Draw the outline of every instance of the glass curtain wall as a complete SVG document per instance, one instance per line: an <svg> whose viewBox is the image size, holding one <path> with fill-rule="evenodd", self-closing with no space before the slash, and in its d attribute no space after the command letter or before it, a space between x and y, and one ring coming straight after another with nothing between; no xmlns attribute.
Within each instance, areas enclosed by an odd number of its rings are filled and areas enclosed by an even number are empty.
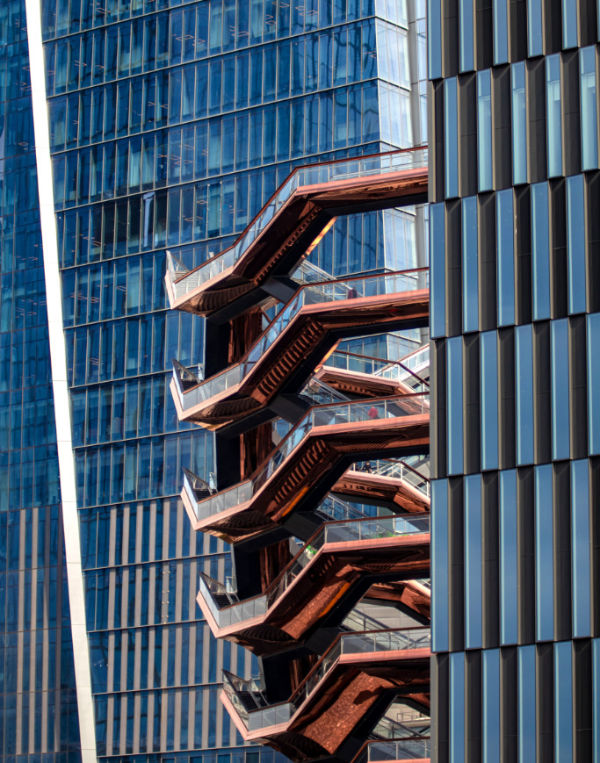
<svg viewBox="0 0 600 763"><path fill-rule="evenodd" d="M39 212L37 206L37 180L24 1L8 0L0 5L0 249L0 761L12 761L27 754L29 761L79 761L79 734L60 501L58 465L49 354L46 301Z"/></svg>
<svg viewBox="0 0 600 763"><path fill-rule="evenodd" d="M190 366L203 362L203 321L168 310L163 284L166 247L191 268L231 243L295 166L421 142L424 128L424 10L371 0L195 0L41 0L58 242L61 268L89 639L99 756L189 755L225 763L250 755L271 760L273 751L243 752L240 737L218 699L222 669L247 676L257 669L244 649L212 639L195 603L199 571L221 580L231 574L230 560L216 540L192 532L178 496L184 467L207 479L214 470L213 436L178 421L168 389L172 358ZM311 257L334 274L412 266L419 246L424 253L423 211L362 214L339 220ZM370 345L365 354L382 354Z"/></svg>

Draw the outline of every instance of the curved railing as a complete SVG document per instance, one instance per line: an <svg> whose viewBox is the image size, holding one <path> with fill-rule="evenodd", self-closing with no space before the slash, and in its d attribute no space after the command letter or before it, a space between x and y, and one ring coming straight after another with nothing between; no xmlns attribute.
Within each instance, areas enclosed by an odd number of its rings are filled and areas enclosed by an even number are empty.
<svg viewBox="0 0 600 763"><path fill-rule="evenodd" d="M218 627L225 628L264 615L287 590L298 577L306 570L322 548L328 544L358 541L367 541L382 538L399 538L417 534L430 533L430 515L412 515L408 517L391 516L387 517L365 518L349 521L331 522L324 525L319 529L288 564L271 584L265 593L242 601L236 600L236 594L221 583L200 572L200 593ZM225 606L220 606L218 600L230 602Z"/></svg>
<svg viewBox="0 0 600 763"><path fill-rule="evenodd" d="M341 350L334 352L327 362L331 366L345 370L357 372L401 382L405 381L416 391L428 391L430 382L413 369L425 367L419 362L415 362L414 358L422 358L422 354L426 349L427 361L428 366L429 352L429 345L425 345L414 352L409 354L400 360L392 360Z"/></svg>
<svg viewBox="0 0 600 763"><path fill-rule="evenodd" d="M301 287L291 300L284 306L251 348L240 361L208 379L202 379L190 369L185 369L178 363L173 364L173 378L182 410L188 410L239 384L255 367L268 350L299 313L304 306L309 305L331 303L359 298L402 293L428 288L428 269L421 268L411 270L311 284Z"/></svg>
<svg viewBox="0 0 600 763"><path fill-rule="evenodd" d="M254 731L289 722L343 655L365 653L414 650L430 647L430 628L412 628L398 630L357 633L342 633L314 667L287 702L272 704L268 704L264 694L264 686L261 681L254 679L246 681L225 671L224 690L248 731Z"/></svg>
<svg viewBox="0 0 600 763"><path fill-rule="evenodd" d="M234 266L257 239L268 227L291 196L302 188L322 184L388 174L427 166L427 149L408 150L404 149L378 155L341 160L298 168L294 170L232 246L201 264L191 271L184 271L182 265L169 256L167 275L173 295L177 299L185 295Z"/></svg>
<svg viewBox="0 0 600 763"><path fill-rule="evenodd" d="M184 473L184 489L198 519L203 520L251 500L254 494L258 492L296 448L317 428L351 423L374 422L382 419L399 418L422 413L429 413L429 396L418 393L381 399L317 406L311 408L298 424L294 426L280 444L251 478L232 487L202 499L194 488L188 475Z"/></svg>

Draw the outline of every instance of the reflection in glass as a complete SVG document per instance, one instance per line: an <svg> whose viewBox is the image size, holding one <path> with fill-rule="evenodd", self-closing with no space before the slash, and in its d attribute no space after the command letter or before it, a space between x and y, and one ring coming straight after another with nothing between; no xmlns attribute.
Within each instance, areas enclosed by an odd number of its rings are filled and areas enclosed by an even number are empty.
<svg viewBox="0 0 600 763"><path fill-rule="evenodd" d="M491 107L491 73L489 69L477 73L477 138L478 160L478 191L490 190L492 186L492 130Z"/></svg>
<svg viewBox="0 0 600 763"><path fill-rule="evenodd" d="M524 62L518 62L511 67L512 109L512 142L513 164L513 184L516 185L527 182L527 121L525 79L526 74Z"/></svg>
<svg viewBox="0 0 600 763"><path fill-rule="evenodd" d="M579 54L580 88L580 114L581 136L581 167L583 171L598 168L598 141L597 118L596 71L596 50L595 45L580 49Z"/></svg>
<svg viewBox="0 0 600 763"><path fill-rule="evenodd" d="M555 177L562 174L562 126L560 80L560 56L557 54L547 57L545 61L546 71L546 111L547 145L548 177Z"/></svg>

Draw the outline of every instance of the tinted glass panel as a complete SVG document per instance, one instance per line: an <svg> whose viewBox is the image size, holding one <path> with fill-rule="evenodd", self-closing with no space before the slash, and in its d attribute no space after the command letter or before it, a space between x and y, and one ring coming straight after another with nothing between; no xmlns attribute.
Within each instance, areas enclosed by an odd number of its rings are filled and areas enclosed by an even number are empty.
<svg viewBox="0 0 600 763"><path fill-rule="evenodd" d="M481 333L480 338L480 352L481 374L480 392L481 398L481 466L482 470L494 469L498 467L498 371L497 348L497 335L495 331Z"/></svg>
<svg viewBox="0 0 600 763"><path fill-rule="evenodd" d="M541 641L554 639L554 570L553 507L552 466L548 464L535 468L535 551L536 573L536 639Z"/></svg>
<svg viewBox="0 0 600 763"><path fill-rule="evenodd" d="M591 633L591 539L590 516L590 502L588 468L588 460L580 460L571 462L571 521L572 551L571 562L572 566L573 628L573 637L578 638L589 637Z"/></svg>
<svg viewBox="0 0 600 763"><path fill-rule="evenodd" d="M497 263L498 317L498 325L503 326L515 324L515 276L514 253L513 190L507 189L497 193L496 199Z"/></svg>
<svg viewBox="0 0 600 763"><path fill-rule="evenodd" d="M556 460L569 458L570 453L569 420L569 364L565 360L569 357L568 324L567 319L551 322L551 380L552 432L552 457Z"/></svg>
<svg viewBox="0 0 600 763"><path fill-rule="evenodd" d="M449 571L448 566L449 559L448 552L448 488L446 480L436 480L431 483L432 527L431 541L432 545L432 651L447 651L449 642L448 621L448 575Z"/></svg>
<svg viewBox="0 0 600 763"><path fill-rule="evenodd" d="M532 263L533 320L549 319L550 315L550 272L548 187L547 183L539 183L531 186L531 227Z"/></svg>
<svg viewBox="0 0 600 763"><path fill-rule="evenodd" d="M464 483L465 497L465 520L464 524L465 540L465 644L466 648L480 648L482 644L482 530L481 475L466 476Z"/></svg>
<svg viewBox="0 0 600 763"><path fill-rule="evenodd" d="M560 59L558 55L546 57L546 112L548 173L549 177L562 175L562 129L561 106L560 77Z"/></svg>
<svg viewBox="0 0 600 763"><path fill-rule="evenodd" d="M484 191L492 189L492 130L491 107L491 70L479 71L477 77L477 137L478 159L478 191Z"/></svg>
<svg viewBox="0 0 600 763"><path fill-rule="evenodd" d="M463 293L463 332L478 331L478 254L477 231L477 197L470 197L462 200L462 249Z"/></svg>
<svg viewBox="0 0 600 763"><path fill-rule="evenodd" d="M513 166L513 184L516 185L527 182L527 121L525 79L525 66L522 61L513 65L511 69L512 101L512 144Z"/></svg>
<svg viewBox="0 0 600 763"><path fill-rule="evenodd" d="M445 246L444 203L430 206L430 222L429 226L430 244L430 263L431 271L430 275L431 291L431 337L445 336Z"/></svg>
<svg viewBox="0 0 600 763"><path fill-rule="evenodd" d="M520 465L533 463L534 448L533 433L534 422L533 415L533 361L532 328L530 324L515 328L516 379L515 377L516 397L517 462Z"/></svg>
<svg viewBox="0 0 600 763"><path fill-rule="evenodd" d="M447 401L448 423L448 474L457 474L463 472L463 411L464 407L463 398L463 342L462 337L455 337L447 340Z"/></svg>
<svg viewBox="0 0 600 763"><path fill-rule="evenodd" d="M584 178L582 174L566 178L567 228L568 285L568 308L570 314L586 311L586 274L585 251L585 211Z"/></svg>
<svg viewBox="0 0 600 763"><path fill-rule="evenodd" d="M518 641L518 580L517 576L518 564L517 533L517 493L516 470L499 472L499 495L500 499L499 514L500 538L500 640L502 645L513 644Z"/></svg>
<svg viewBox="0 0 600 763"><path fill-rule="evenodd" d="M581 137L581 158L583 171L598 168L598 147L597 114L596 73L596 47L588 47L579 50L580 88L580 115Z"/></svg>
<svg viewBox="0 0 600 763"><path fill-rule="evenodd" d="M444 80L444 145L445 167L445 193L447 198L458 196L458 115L457 92L457 81L455 77Z"/></svg>

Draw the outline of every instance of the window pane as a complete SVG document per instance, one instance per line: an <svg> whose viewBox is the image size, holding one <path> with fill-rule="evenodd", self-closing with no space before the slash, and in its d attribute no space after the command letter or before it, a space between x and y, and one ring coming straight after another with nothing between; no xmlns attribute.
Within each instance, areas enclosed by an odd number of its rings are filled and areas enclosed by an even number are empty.
<svg viewBox="0 0 600 763"><path fill-rule="evenodd" d="M483 709L483 759L488 763L500 763L500 653L498 649L482 651L482 687Z"/></svg>
<svg viewBox="0 0 600 763"><path fill-rule="evenodd" d="M560 77L560 58L558 54L546 57L546 88L547 110L546 120L547 130L548 170L549 177L554 177L562 174L562 133L561 110Z"/></svg>
<svg viewBox="0 0 600 763"><path fill-rule="evenodd" d="M600 312L588 316L587 323L587 360L588 406L589 440L590 455L600 455L600 396L597 392L600 388L600 354L597 350L600 345Z"/></svg>
<svg viewBox="0 0 600 763"><path fill-rule="evenodd" d="M551 363L552 445L552 456L554 460L568 459L570 455L569 402L569 363L565 361L569 356L568 325L567 319L551 321Z"/></svg>
<svg viewBox="0 0 600 763"><path fill-rule="evenodd" d="M465 673L465 656L463 652L450 654L449 676L450 690L450 763L464 763L465 759Z"/></svg>
<svg viewBox="0 0 600 763"><path fill-rule="evenodd" d="M477 73L477 136L478 158L478 188L480 192L492 189L492 133L491 110L491 74L489 69Z"/></svg>
<svg viewBox="0 0 600 763"><path fill-rule="evenodd" d="M539 183L531 186L531 230L532 252L533 320L550 319L550 266L549 243L549 212L548 189L547 183Z"/></svg>
<svg viewBox="0 0 600 763"><path fill-rule="evenodd" d="M519 763L531 763L536 760L536 669L535 646L526 646L518 649L518 757Z"/></svg>
<svg viewBox="0 0 600 763"><path fill-rule="evenodd" d="M482 517L481 494L481 475L470 475L465 478L464 486L465 492L465 519L464 523L465 545L465 645L467 649L474 648L481 648L482 644Z"/></svg>
<svg viewBox="0 0 600 763"><path fill-rule="evenodd" d="M517 439L517 465L532 464L534 455L533 430L534 425L533 414L533 390L532 325L524 325L515 329L516 379L516 417Z"/></svg>
<svg viewBox="0 0 600 763"><path fill-rule="evenodd" d="M441 0L428 0L427 7L427 27L428 49L428 74L430 79L437 79L442 76L441 55L442 48L441 33L442 27L441 4Z"/></svg>
<svg viewBox="0 0 600 763"><path fill-rule="evenodd" d="M496 197L497 243L497 257L498 321L499 326L513 325L515 321L515 285L513 207L513 194L511 188L497 193Z"/></svg>
<svg viewBox="0 0 600 763"><path fill-rule="evenodd" d="M494 65L508 62L508 36L507 31L508 27L507 14L508 3L504 0L493 0L493 19L494 41Z"/></svg>
<svg viewBox="0 0 600 763"><path fill-rule="evenodd" d="M522 61L512 66L511 71L512 99L512 137L513 159L513 184L516 185L527 182L527 123L525 81L525 66Z"/></svg>
<svg viewBox="0 0 600 763"><path fill-rule="evenodd" d="M591 540L588 460L580 460L571 462L571 515L572 549L571 562L572 566L573 626L573 638L589 637L591 633L591 561L590 546Z"/></svg>
<svg viewBox="0 0 600 763"><path fill-rule="evenodd" d="M554 663L555 687L554 697L555 743L555 762L560 763L573 759L573 701L572 652L572 645L569 641L554 644Z"/></svg>
<svg viewBox="0 0 600 763"><path fill-rule="evenodd" d="M585 252L585 212L584 179L583 175L576 175L566 179L567 231L568 284L569 308L569 314L585 312L586 308L586 275Z"/></svg>
<svg viewBox="0 0 600 763"><path fill-rule="evenodd" d="M542 31L543 27L542 16L542 0L527 0L527 20L528 42L528 55L531 57L543 54L542 45Z"/></svg>
<svg viewBox="0 0 600 763"><path fill-rule="evenodd" d="M462 337L454 337L447 340L447 400L448 422L448 474L461 474L463 469L463 352Z"/></svg>
<svg viewBox="0 0 600 763"><path fill-rule="evenodd" d="M431 485L432 527L431 543L432 547L432 586L433 590L432 603L432 648L433 652L447 651L449 647L448 616L448 577L449 573L448 564L448 488L446 480L434 480Z"/></svg>
<svg viewBox="0 0 600 763"><path fill-rule="evenodd" d="M554 636L554 577L553 540L553 495L552 482L553 474L552 465L547 464L535 468L535 550L536 572L536 639L540 641L552 640Z"/></svg>
<svg viewBox="0 0 600 763"><path fill-rule="evenodd" d="M582 171L598 168L597 106L596 101L596 48L592 46L579 50L580 84L580 111Z"/></svg>
<svg viewBox="0 0 600 763"><path fill-rule="evenodd" d="M499 480L499 495L500 501L499 514L500 536L500 640L502 645L517 643L518 637L518 595L517 520L517 493L516 470L500 471Z"/></svg>
<svg viewBox="0 0 600 763"><path fill-rule="evenodd" d="M462 200L462 248L463 292L463 329L465 333L478 330L478 254L477 231L477 197L470 197Z"/></svg>
<svg viewBox="0 0 600 763"><path fill-rule="evenodd" d="M473 36L473 0L459 0L459 16L460 72L471 71L474 67L473 58L474 47Z"/></svg>
<svg viewBox="0 0 600 763"><path fill-rule="evenodd" d="M458 196L458 115L457 92L457 81L455 77L444 80L444 133L445 147L445 190L447 198Z"/></svg>
<svg viewBox="0 0 600 763"><path fill-rule="evenodd" d="M445 335L445 240L444 224L445 205L441 203L430 206L430 262L431 272L430 276L431 282L431 334L433 338Z"/></svg>
<svg viewBox="0 0 600 763"><path fill-rule="evenodd" d="M481 470L498 469L498 373L497 350L497 334L494 330L480 334L481 379L480 377L481 409Z"/></svg>

